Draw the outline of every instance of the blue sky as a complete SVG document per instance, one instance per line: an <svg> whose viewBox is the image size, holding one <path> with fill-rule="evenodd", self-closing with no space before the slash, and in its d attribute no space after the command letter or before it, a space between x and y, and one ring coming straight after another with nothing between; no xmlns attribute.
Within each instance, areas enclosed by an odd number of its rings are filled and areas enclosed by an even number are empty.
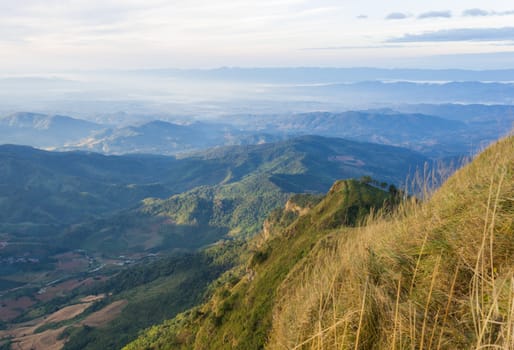
<svg viewBox="0 0 514 350"><path fill-rule="evenodd" d="M514 68L514 4L509 1L439 0L426 1L370 0L349 1L319 0L314 1L294 0L261 1L239 0L190 0L186 1L140 0L0 0L0 74L83 70L178 67L183 68L206 68L224 66L331 66L346 67L365 66L388 67L468 68L481 69Z"/></svg>

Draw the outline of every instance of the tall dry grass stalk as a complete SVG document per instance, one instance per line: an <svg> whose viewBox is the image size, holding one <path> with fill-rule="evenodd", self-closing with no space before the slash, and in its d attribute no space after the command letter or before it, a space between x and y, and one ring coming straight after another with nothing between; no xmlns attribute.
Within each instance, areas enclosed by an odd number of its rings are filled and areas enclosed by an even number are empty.
<svg viewBox="0 0 514 350"><path fill-rule="evenodd" d="M268 345L270 349L514 349L514 137L503 140L484 152L472 163L457 172L426 202L406 201L394 215L383 215L376 213L361 227L353 229L346 228L328 236L317 245L303 263L293 270L277 292L281 297L274 313L273 328Z"/></svg>

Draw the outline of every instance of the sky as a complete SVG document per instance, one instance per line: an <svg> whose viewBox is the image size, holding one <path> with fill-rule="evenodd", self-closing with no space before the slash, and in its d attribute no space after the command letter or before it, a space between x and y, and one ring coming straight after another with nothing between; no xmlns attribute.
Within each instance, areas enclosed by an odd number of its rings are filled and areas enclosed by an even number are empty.
<svg viewBox="0 0 514 350"><path fill-rule="evenodd" d="M429 1L369 0L276 0L272 1L230 0L24 0L0 0L0 74L26 74L47 72L122 69L177 68L211 68L224 66L253 67L319 66L342 67L381 67L460 68L481 69L514 68L514 2L501 0L433 0Z"/></svg>

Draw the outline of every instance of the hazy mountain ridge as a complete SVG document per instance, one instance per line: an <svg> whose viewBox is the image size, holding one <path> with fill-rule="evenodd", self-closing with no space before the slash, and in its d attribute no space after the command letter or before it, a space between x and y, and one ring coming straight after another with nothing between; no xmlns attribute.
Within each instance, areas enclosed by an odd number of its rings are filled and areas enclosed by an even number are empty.
<svg viewBox="0 0 514 350"><path fill-rule="evenodd" d="M0 118L0 144L18 144L46 148L58 147L67 143L87 136L93 132L104 128L104 126L84 120L72 118L67 116L38 114L36 113L20 112Z"/></svg>
<svg viewBox="0 0 514 350"><path fill-rule="evenodd" d="M169 69L127 70L78 73L71 78L47 77L27 77L0 79L0 86L5 87L0 93L1 108L7 112L23 110L74 115L86 118L99 115L134 114L141 116L171 114L186 116L216 116L241 113L282 113L326 110L335 111L374 108L378 106L389 106L401 103L458 103L511 104L513 73L512 69L479 71L452 69L399 69L298 67L294 68L223 68L207 70L191 70Z"/></svg>
<svg viewBox="0 0 514 350"><path fill-rule="evenodd" d="M349 102L353 99L358 99L363 96L377 104L414 103L438 104L445 103L458 103L467 104L471 103L492 104L514 104L513 94L514 90L514 84L510 83L484 82L473 81L465 82L453 81L440 83L426 82L421 83L417 82L402 81L396 82L366 81L353 83L339 83L305 87L301 86L297 87L283 88L298 96L311 96L313 100L332 101L336 99Z"/></svg>
<svg viewBox="0 0 514 350"><path fill-rule="evenodd" d="M315 112L276 116L261 116L251 127L270 132L274 130L291 134L316 134L326 136L340 137L358 140L405 147L418 151L435 158L439 157L472 154L505 134L513 127L514 117L510 106L456 105L412 105L400 106L392 108L385 108L372 110L337 112Z"/></svg>
<svg viewBox="0 0 514 350"><path fill-rule="evenodd" d="M137 125L116 127L92 123L67 117L22 113L0 119L0 143L16 143L60 150L83 150L111 154L143 153L171 155L192 152L218 146L254 144L280 141L297 135L312 134L333 137L339 137L405 147L422 152L431 157L441 157L468 154L503 135L513 127L514 115L511 106L459 105L400 105L396 107L370 110L337 112L317 112L269 115L230 115L211 121L197 121L189 123L156 120Z"/></svg>
<svg viewBox="0 0 514 350"><path fill-rule="evenodd" d="M468 129L465 123L422 114L401 114L393 111L386 113L362 111L351 111L347 112L337 113L324 112L299 114L277 120L272 128L286 132L309 133L327 136L347 138L358 140L405 147L433 155L444 154L445 148L448 153L458 154L465 151L469 145L463 140L454 139L459 135L468 133ZM446 145L451 142L452 146Z"/></svg>
<svg viewBox="0 0 514 350"><path fill-rule="evenodd" d="M59 148L63 150L86 150L110 154L144 153L149 154L162 154L169 155L206 149L210 147L243 144L253 144L277 141L283 138L282 136L248 131L242 131L225 124L198 122L187 124L178 124L159 120L155 120L141 125L118 128L111 128L92 134L87 138Z"/></svg>
<svg viewBox="0 0 514 350"><path fill-rule="evenodd" d="M390 108L403 113L420 113L430 115L438 116L442 118L461 121L466 123L483 122L494 120L500 122L502 121L511 122L514 117L514 106L510 105L503 105L461 104L407 104L403 105L396 105Z"/></svg>

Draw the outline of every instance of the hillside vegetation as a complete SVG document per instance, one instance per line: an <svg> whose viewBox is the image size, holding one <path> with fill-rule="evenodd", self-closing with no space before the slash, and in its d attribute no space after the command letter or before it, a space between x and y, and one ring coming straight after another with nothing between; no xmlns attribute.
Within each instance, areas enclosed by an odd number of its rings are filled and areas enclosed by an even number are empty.
<svg viewBox="0 0 514 350"><path fill-rule="evenodd" d="M141 252L200 247L214 242L225 235L251 236L261 228L264 219L272 209L282 206L292 192L325 192L336 179L367 175L392 183L398 183L410 169L422 166L427 159L417 153L400 148L312 136L271 144L219 148L178 158L157 156L105 156L97 154L70 152L66 153L48 152L17 146L0 146L0 176L4 181L0 186L0 240L10 243L0 253L0 257L27 256L42 260L53 254L72 249L85 249L92 253L103 253L113 256Z"/></svg>
<svg viewBox="0 0 514 350"><path fill-rule="evenodd" d="M370 197L367 185L349 182L337 183L322 201L300 216L274 212L273 222L266 225L265 236L255 240L255 252L240 273L240 279L217 288L209 302L149 330L125 349L260 349L349 349L513 349L514 342L514 137L508 137L486 150L471 163L456 173L425 203L407 199L392 215L388 205L364 224L353 228L370 210L352 209L345 198L359 198L358 208L370 208L377 203L366 198L385 199L376 194Z"/></svg>
<svg viewBox="0 0 514 350"><path fill-rule="evenodd" d="M96 295L106 295L110 296L93 305L95 311L121 301L126 301L126 305L118 315L113 315L111 321L107 320L96 327L89 325L72 324L64 332L62 337L67 338L64 350L105 349L119 349L123 346L137 337L139 331L176 315L201 302L209 284L224 272L232 267L239 259L238 254L241 250L241 242L222 242L199 252L166 257L150 263L132 267L97 285L80 292Z"/></svg>
<svg viewBox="0 0 514 350"><path fill-rule="evenodd" d="M372 210L388 206L395 201L394 195L355 180L338 181L323 199L313 195L296 195L288 202L285 209L274 211L266 222L263 234L255 238L250 246L253 253L246 262L231 271L233 278L219 285L214 291L210 300L205 304L195 308L160 326L150 329L145 336L127 347L127 349L140 349L213 348L217 349L228 348L255 349L262 347L265 343L272 324L272 310L278 299L277 290L286 277L308 254L317 241L334 232L334 227L358 225ZM301 213L303 208L309 211L305 214Z"/></svg>

